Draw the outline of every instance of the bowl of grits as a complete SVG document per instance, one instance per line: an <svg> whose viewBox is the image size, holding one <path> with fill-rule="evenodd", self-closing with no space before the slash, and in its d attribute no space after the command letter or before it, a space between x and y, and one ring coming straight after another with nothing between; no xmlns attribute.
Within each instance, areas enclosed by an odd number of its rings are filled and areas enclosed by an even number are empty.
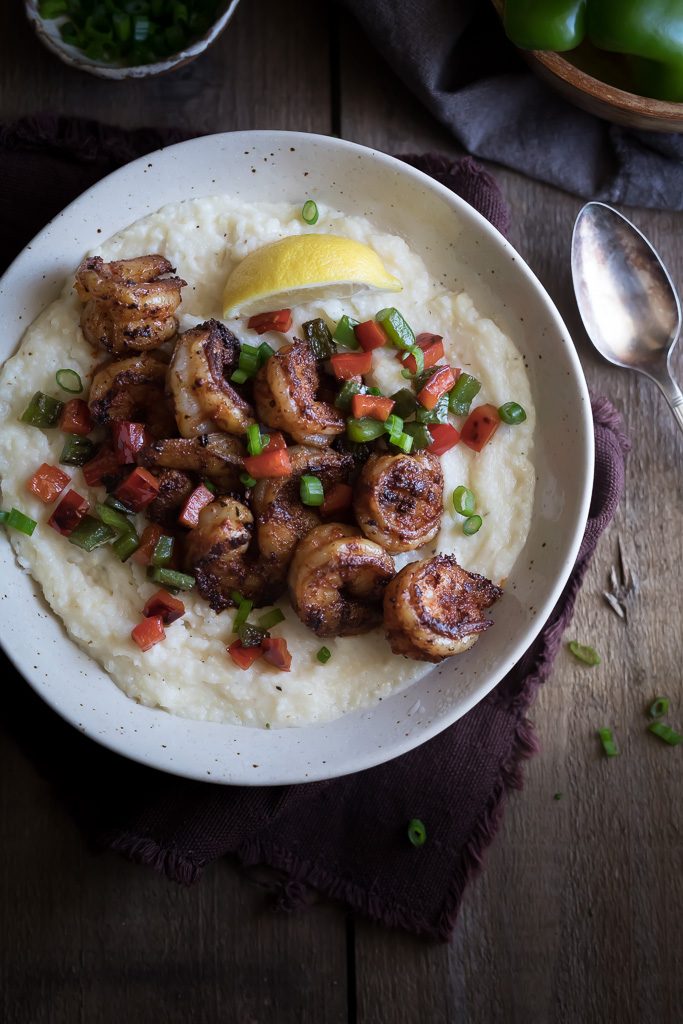
<svg viewBox="0 0 683 1024"><path fill-rule="evenodd" d="M0 281L4 366L0 394L0 469L3 510L17 509L37 526L29 532L20 518L9 519L0 544L6 590L2 629L4 648L37 692L77 729L126 756L178 775L229 784L283 784L335 777L390 759L430 738L463 715L499 682L539 632L571 572L585 524L594 467L590 402L573 344L549 297L518 254L494 228L452 192L394 158L336 139L288 132L241 132L194 139L129 164L86 192L38 235ZM457 643L440 628L447 613L458 617ZM146 414L127 400L148 386L151 373ZM84 429L63 410L93 417ZM481 601L463 612L461 595ZM176 559L161 549L176 542ZM127 412L111 416L124 397Z"/></svg>

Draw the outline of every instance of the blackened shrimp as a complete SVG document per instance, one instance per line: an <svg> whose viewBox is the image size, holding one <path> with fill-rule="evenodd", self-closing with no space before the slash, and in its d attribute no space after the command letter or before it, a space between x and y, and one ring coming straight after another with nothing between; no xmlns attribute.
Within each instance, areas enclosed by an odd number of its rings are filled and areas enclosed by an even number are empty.
<svg viewBox="0 0 683 1024"><path fill-rule="evenodd" d="M281 595L285 585L285 576L266 560L254 553L252 547L254 525L251 511L242 503L228 496L218 498L202 510L199 516L199 525L185 537L185 567L194 575L199 592L216 612L235 604L232 594L235 590L243 597L253 601L256 606L271 604Z"/></svg>
<svg viewBox="0 0 683 1024"><path fill-rule="evenodd" d="M179 515L183 505L194 489L195 484L190 476L186 473L176 469L165 469L157 475L159 490L157 495L151 503L145 508L145 513L149 519L167 528L171 529L177 525Z"/></svg>
<svg viewBox="0 0 683 1024"><path fill-rule="evenodd" d="M175 423L164 393L167 365L152 353L143 353L126 359L108 363L95 372L90 392L89 403L91 414L95 422L105 424L120 420L127 420L146 423L155 437L166 436L175 433Z"/></svg>
<svg viewBox="0 0 683 1024"><path fill-rule="evenodd" d="M178 336L168 373L167 388L173 400L178 428L181 435L190 438L210 433L218 429L237 435L246 433L247 427L254 422L252 408L230 382L231 375L238 367L240 346L236 337L220 322L212 319Z"/></svg>
<svg viewBox="0 0 683 1024"><path fill-rule="evenodd" d="M259 419L269 427L286 431L299 443L320 446L329 445L335 437L343 433L345 429L345 420L341 413L331 404L316 398L319 382L316 360L308 342L301 340L296 340L277 351L258 372L254 386L254 399Z"/></svg>
<svg viewBox="0 0 683 1024"><path fill-rule="evenodd" d="M440 527L443 507L443 493L444 479L439 458L427 453L421 453L414 457L409 455L372 455L366 463L354 488L354 509L359 526L367 537L380 544L389 552L396 553L413 550L427 543L435 537Z"/></svg>
<svg viewBox="0 0 683 1024"><path fill-rule="evenodd" d="M502 590L483 576L468 572L459 565L453 555L441 555L422 561L409 563L394 578L386 589L384 597L384 622L387 638L394 653L416 660L439 662L445 658L462 653L473 645L481 633L494 624L482 614L502 595Z"/></svg>
<svg viewBox="0 0 683 1024"><path fill-rule="evenodd" d="M227 491L239 485L239 477L243 469L244 446L238 438L222 433L213 433L194 438L168 438L159 440L141 450L137 457L137 463L149 469L162 468L193 472L208 478L221 489Z"/></svg>
<svg viewBox="0 0 683 1024"><path fill-rule="evenodd" d="M355 528L339 524L328 524L314 528L297 546L288 576L290 600L301 621L319 637L348 636L367 632L381 621L383 594L395 571L392 558L378 545L359 535Z"/></svg>
<svg viewBox="0 0 683 1024"><path fill-rule="evenodd" d="M300 496L300 482L303 474L313 475L321 481L325 493L337 483L347 481L354 465L351 456L327 448L323 449L305 446L295 446L287 448L293 473L287 477L261 479L253 489L251 502L256 518L256 535L261 555L286 569L290 562L297 544L303 538L320 523L320 517L314 508L303 505Z"/></svg>

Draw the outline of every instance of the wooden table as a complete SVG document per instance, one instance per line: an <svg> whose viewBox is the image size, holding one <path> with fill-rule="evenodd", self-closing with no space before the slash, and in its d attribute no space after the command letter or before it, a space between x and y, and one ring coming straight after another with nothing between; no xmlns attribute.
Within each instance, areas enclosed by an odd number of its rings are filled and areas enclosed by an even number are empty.
<svg viewBox="0 0 683 1024"><path fill-rule="evenodd" d="M266 886L225 861L208 868L200 885L185 890L110 854L94 855L46 781L3 730L0 746L1 841L0 846L0 1017L5 1024L119 1024L120 1020L254 1024L457 1022L461 1024L594 1024L670 1024L683 1018L683 853L682 748L670 749L646 733L643 709L659 692L673 697L678 726L683 725L681 673L683 450L671 415L650 386L597 360L585 341L571 294L568 257L571 228L580 200L503 170L495 170L515 214L512 241L545 284L573 332L592 389L609 394L624 413L633 439L625 498L612 530L603 539L579 600L571 635L600 647L602 666L587 670L563 651L532 712L544 750L527 766L525 791L511 799L500 834L486 858L486 869L467 894L452 944L434 945L376 927L324 902L292 917L269 910ZM244 0L230 27L206 57L168 77L117 86L66 69L39 46L14 4L0 4L0 119L45 109L131 125L174 125L200 132L255 128L298 129L339 135L389 152L458 151L446 132L417 103L344 15L307 0L292 5L271 0ZM620 533L640 582L628 628L606 607L601 597ZM676 241L683 219L678 213L631 212L665 258L676 281L683 280L683 251ZM616 730L623 753L617 761L601 758L594 730L607 723Z"/></svg>

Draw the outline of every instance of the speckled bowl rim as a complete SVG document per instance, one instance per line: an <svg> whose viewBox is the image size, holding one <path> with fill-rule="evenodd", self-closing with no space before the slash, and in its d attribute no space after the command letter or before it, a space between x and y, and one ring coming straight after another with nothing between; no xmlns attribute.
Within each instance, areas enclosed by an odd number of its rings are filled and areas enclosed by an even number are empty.
<svg viewBox="0 0 683 1024"><path fill-rule="evenodd" d="M69 640L60 621L46 606L39 588L17 565L6 536L0 537L0 567L4 564L3 613L0 617L0 641L11 660L35 690L63 719L105 747L159 770L198 780L241 785L288 784L326 779L365 769L407 752L445 729L486 696L527 650L557 602L575 562L585 527L592 487L594 450L590 401L578 357L569 334L549 295L512 246L477 212L446 187L391 156L336 138L297 132L250 131L200 137L145 156L114 172L80 196L33 238L0 280L0 314L4 327L3 360L14 352L26 327L58 292L84 252L98 243L97 223L104 238L169 201L182 185L183 175L214 174L211 189L249 197L249 185L222 189L217 179L223 173L227 183L258 181L249 177L273 157L273 179L296 194L323 195L343 168L377 191L377 209L388 203L393 181L398 193L407 189L421 222L432 213L437 233L445 221L483 251L509 274L511 295L527 294L524 314L541 316L544 350L563 371L562 391L576 432L568 484L558 470L549 473L560 497L549 490L550 501L560 502L547 520L551 524L571 505L566 531L557 538L557 574L539 592L523 628L469 695L458 696L456 678L477 677L477 650L487 651L483 644L433 670L446 686L451 679L450 705L442 709L441 698L429 697L436 710L412 716L423 680L370 709L355 710L332 722L296 728L266 730L185 719L129 701L98 665ZM328 177L316 181L316 159L329 168ZM139 191L146 183L154 202L141 200ZM393 212L392 217L412 217L413 210ZM446 234L438 243L455 246ZM211 194L197 184L195 195ZM510 607L522 607L511 593ZM192 198L194 184L181 197ZM500 637L508 627L503 616ZM493 647L482 661L493 657Z"/></svg>

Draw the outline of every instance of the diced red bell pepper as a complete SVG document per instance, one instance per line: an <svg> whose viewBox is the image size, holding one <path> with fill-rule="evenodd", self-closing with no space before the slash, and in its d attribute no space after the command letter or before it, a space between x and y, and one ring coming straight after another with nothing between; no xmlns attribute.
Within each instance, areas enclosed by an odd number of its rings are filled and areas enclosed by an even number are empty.
<svg viewBox="0 0 683 1024"><path fill-rule="evenodd" d="M48 525L64 536L70 535L89 510L89 502L74 490L69 490L56 507L48 520Z"/></svg>
<svg viewBox="0 0 683 1024"><path fill-rule="evenodd" d="M435 365L440 359L444 357L444 349L442 337L437 335L427 334L420 334L416 340L417 345L422 349L424 360L424 369L427 369ZM403 361L402 359L403 366L414 374L418 372L417 364L414 356L410 355ZM397 357L400 361L403 353L397 353Z"/></svg>
<svg viewBox="0 0 683 1024"><path fill-rule="evenodd" d="M369 395L353 395L351 405L353 417L358 418L367 416L383 422L387 420L395 404L391 398Z"/></svg>
<svg viewBox="0 0 683 1024"><path fill-rule="evenodd" d="M59 429L67 433L84 436L90 433L93 428L89 407L85 401L81 399L71 399L65 403L58 424Z"/></svg>
<svg viewBox="0 0 683 1024"><path fill-rule="evenodd" d="M363 375L369 373L372 367L372 353L369 351L360 353L346 353L333 355L330 361L333 372L337 379L344 380L349 380L358 375Z"/></svg>
<svg viewBox="0 0 683 1024"><path fill-rule="evenodd" d="M102 485L106 477L114 477L118 475L120 471L120 465L117 460L116 455L110 447L104 446L91 460L83 465L82 470L85 481L88 486L93 487Z"/></svg>
<svg viewBox="0 0 683 1024"><path fill-rule="evenodd" d="M439 399L453 387L456 379L453 371L450 366L444 366L436 371L428 380L417 396L417 401L425 408L429 410L433 409L436 405Z"/></svg>
<svg viewBox="0 0 683 1024"><path fill-rule="evenodd" d="M185 503L178 518L180 525L193 529L197 528L199 524L199 515L203 508L212 503L215 499L215 495L202 483L190 494Z"/></svg>
<svg viewBox="0 0 683 1024"><path fill-rule="evenodd" d="M291 475L292 468L288 450L284 448L265 452L257 456L248 456L244 458L244 468L253 478L258 479L273 477L283 477Z"/></svg>
<svg viewBox="0 0 683 1024"><path fill-rule="evenodd" d="M323 504L320 508L321 514L325 517L330 517L348 509L351 505L352 501L353 491L350 485L343 483L337 483L326 493Z"/></svg>
<svg viewBox="0 0 683 1024"><path fill-rule="evenodd" d="M354 327L354 333L361 347L367 352L386 345L388 341L388 336L378 322L370 320L359 324Z"/></svg>
<svg viewBox="0 0 683 1024"><path fill-rule="evenodd" d="M263 452L268 452L286 448L287 444L283 434L277 431L269 432L269 443L264 447Z"/></svg>
<svg viewBox="0 0 683 1024"><path fill-rule="evenodd" d="M227 650L234 663L241 669L246 670L262 655L263 650L261 645L249 647L244 647L239 639L229 646Z"/></svg>
<svg viewBox="0 0 683 1024"><path fill-rule="evenodd" d="M43 463L27 482L27 489L46 504L53 503L70 482L70 477L59 468Z"/></svg>
<svg viewBox="0 0 683 1024"><path fill-rule="evenodd" d="M135 626L131 632L131 637L141 650L145 652L165 638L165 633L163 619L161 615L155 615L143 619L139 624Z"/></svg>
<svg viewBox="0 0 683 1024"><path fill-rule="evenodd" d="M285 333L290 330L292 323L292 309L282 309L282 310L267 312L250 317L248 321L248 327L254 330L260 335L268 331L277 331Z"/></svg>
<svg viewBox="0 0 683 1024"><path fill-rule="evenodd" d="M166 591L162 589L160 589L148 599L143 608L143 616L148 617L159 616L165 625L169 625L181 617L185 614L185 607L183 602Z"/></svg>
<svg viewBox="0 0 683 1024"><path fill-rule="evenodd" d="M158 541L164 532L160 526L154 523L150 523L145 527L141 536L139 547L132 554L131 559L138 564L145 566L150 564L151 557Z"/></svg>
<svg viewBox="0 0 683 1024"><path fill-rule="evenodd" d="M438 456L443 454L452 448L459 442L461 435L451 424L437 424L433 425L429 425L428 429L433 439L427 450L431 453Z"/></svg>
<svg viewBox="0 0 683 1024"><path fill-rule="evenodd" d="M286 639L277 637L279 638L264 638L262 645L264 659L282 671L290 671L292 659L292 656L288 649Z"/></svg>
<svg viewBox="0 0 683 1024"><path fill-rule="evenodd" d="M112 437L116 457L119 464L123 465L136 463L136 454L150 442L151 438L145 424L121 420L113 423L111 427Z"/></svg>
<svg viewBox="0 0 683 1024"><path fill-rule="evenodd" d="M461 435L462 441L474 451L480 452L491 439L500 425L501 420L496 407L488 403L477 407L471 411L462 428Z"/></svg>
<svg viewBox="0 0 683 1024"><path fill-rule="evenodd" d="M158 480L147 470L142 467L137 467L115 490L115 496L124 504L134 512L140 511L150 504L158 494L160 486Z"/></svg>

